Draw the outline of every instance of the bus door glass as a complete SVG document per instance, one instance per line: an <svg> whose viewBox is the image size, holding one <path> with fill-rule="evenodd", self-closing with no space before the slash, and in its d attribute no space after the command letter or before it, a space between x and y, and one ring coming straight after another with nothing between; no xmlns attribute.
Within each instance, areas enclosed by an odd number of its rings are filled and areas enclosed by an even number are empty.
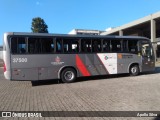
<svg viewBox="0 0 160 120"><path fill-rule="evenodd" d="M145 71L152 69L154 61L154 56L152 47L149 41L142 40L144 41L141 42L141 46L142 58L142 70Z"/></svg>

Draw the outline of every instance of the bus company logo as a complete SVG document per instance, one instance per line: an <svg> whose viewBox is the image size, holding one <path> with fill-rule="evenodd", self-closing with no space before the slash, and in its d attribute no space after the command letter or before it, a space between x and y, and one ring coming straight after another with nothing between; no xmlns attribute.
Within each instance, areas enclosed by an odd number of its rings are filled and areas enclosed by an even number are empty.
<svg viewBox="0 0 160 120"><path fill-rule="evenodd" d="M116 56L109 54L111 55L104 55L104 60L107 60L112 59L110 60L115 59L116 59Z"/></svg>
<svg viewBox="0 0 160 120"><path fill-rule="evenodd" d="M104 59L107 60L108 60L108 56L104 56Z"/></svg>
<svg viewBox="0 0 160 120"><path fill-rule="evenodd" d="M55 62L60 62L61 60L58 56L55 58Z"/></svg>
<svg viewBox="0 0 160 120"><path fill-rule="evenodd" d="M104 60L112 59L114 57L105 55L104 58Z"/></svg>
<svg viewBox="0 0 160 120"><path fill-rule="evenodd" d="M50 63L53 65L61 65L65 62L61 62L61 58L58 56L53 60L55 61Z"/></svg>

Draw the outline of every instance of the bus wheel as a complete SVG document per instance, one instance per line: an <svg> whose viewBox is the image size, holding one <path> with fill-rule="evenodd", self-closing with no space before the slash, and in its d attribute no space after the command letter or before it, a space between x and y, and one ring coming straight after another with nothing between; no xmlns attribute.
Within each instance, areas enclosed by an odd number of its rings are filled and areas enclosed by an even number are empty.
<svg viewBox="0 0 160 120"><path fill-rule="evenodd" d="M137 76L139 73L139 69L138 65L132 65L130 68L130 75L133 76Z"/></svg>
<svg viewBox="0 0 160 120"><path fill-rule="evenodd" d="M61 74L61 78L64 83L69 83L73 82L76 78L76 73L74 69L70 68L67 68L63 70Z"/></svg>

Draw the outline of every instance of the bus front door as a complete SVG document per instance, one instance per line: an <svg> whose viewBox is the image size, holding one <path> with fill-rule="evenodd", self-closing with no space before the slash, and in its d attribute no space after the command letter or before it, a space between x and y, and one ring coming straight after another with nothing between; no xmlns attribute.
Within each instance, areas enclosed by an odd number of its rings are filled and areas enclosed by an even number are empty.
<svg viewBox="0 0 160 120"><path fill-rule="evenodd" d="M141 46L142 44L142 71L149 71L153 70L155 66L155 62L154 55L152 47L148 41L142 41Z"/></svg>

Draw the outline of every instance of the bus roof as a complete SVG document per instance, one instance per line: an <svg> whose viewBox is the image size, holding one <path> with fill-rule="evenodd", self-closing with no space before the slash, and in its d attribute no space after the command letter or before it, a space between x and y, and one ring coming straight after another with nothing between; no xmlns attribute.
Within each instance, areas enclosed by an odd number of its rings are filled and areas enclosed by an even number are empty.
<svg viewBox="0 0 160 120"><path fill-rule="evenodd" d="M150 40L148 38L139 36L121 36L107 35L83 35L69 34L58 34L44 33L36 33L22 32L7 32L3 34L8 35L15 35L20 36L18 35L22 36L20 35L25 36L40 36L44 37L42 36L47 37L67 37L71 38L69 37L75 38L73 37L84 38L93 38L91 37L96 38L103 38L101 39L106 38L117 38L128 39L126 38L131 39L143 39Z"/></svg>

